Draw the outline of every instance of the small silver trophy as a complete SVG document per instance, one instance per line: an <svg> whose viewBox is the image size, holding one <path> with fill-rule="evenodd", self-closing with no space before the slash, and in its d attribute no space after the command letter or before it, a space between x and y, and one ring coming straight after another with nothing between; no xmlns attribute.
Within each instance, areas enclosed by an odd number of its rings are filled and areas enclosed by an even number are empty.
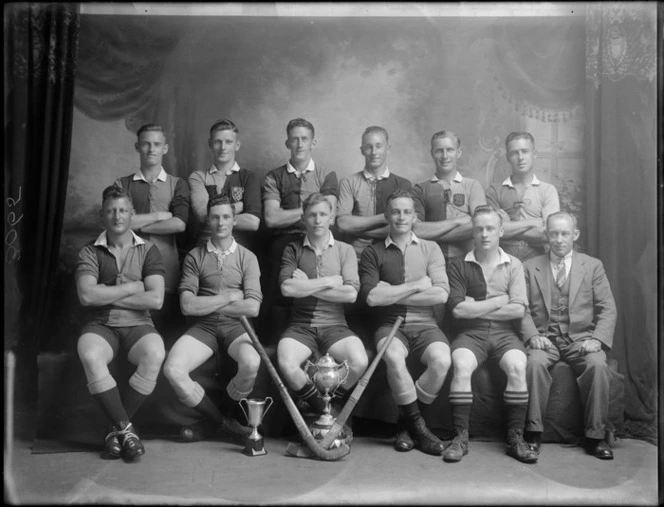
<svg viewBox="0 0 664 507"><path fill-rule="evenodd" d="M330 393L347 379L350 370L346 360L341 364L337 364L330 354L324 354L315 364L308 361L305 371L308 377L322 394L325 405L324 411L312 427L312 433L316 438L322 439L334 423L335 419L331 414L330 402L332 398ZM341 370L345 368L345 375Z"/></svg>
<svg viewBox="0 0 664 507"><path fill-rule="evenodd" d="M247 438L245 442L245 448L242 452L246 455L251 456L258 456L268 454L264 447L264 442L263 438L259 433L257 428L262 422L265 415L273 403L273 399L268 396L264 400L252 398L251 399L243 398L240 400L239 404L247 419L248 425L252 427L253 431ZM246 412L242 402L244 401L247 405Z"/></svg>

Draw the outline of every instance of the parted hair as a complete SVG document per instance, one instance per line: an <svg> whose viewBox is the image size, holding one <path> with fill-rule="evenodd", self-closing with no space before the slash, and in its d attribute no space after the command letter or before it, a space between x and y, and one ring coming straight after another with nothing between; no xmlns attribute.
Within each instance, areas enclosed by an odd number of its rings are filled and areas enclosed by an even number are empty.
<svg viewBox="0 0 664 507"><path fill-rule="evenodd" d="M549 229L550 220L556 218L560 218L565 217L570 219L573 225L573 229L577 229L578 227L577 219L574 214L566 211L562 211L555 212L547 216L546 224L546 228Z"/></svg>
<svg viewBox="0 0 664 507"><path fill-rule="evenodd" d="M102 193L102 208L108 200L126 198L133 208L133 201L131 196L124 188L112 185L105 188Z"/></svg>
<svg viewBox="0 0 664 507"><path fill-rule="evenodd" d="M385 204L385 210L387 211L390 207L391 201L392 201L398 198L408 198L413 200L413 195L411 191L404 189L397 189L390 194L386 199Z"/></svg>
<svg viewBox="0 0 664 507"><path fill-rule="evenodd" d="M303 203L302 208L303 206L303 214L306 215L307 211L312 207L323 202L325 202L328 206L331 213L332 211L332 205L329 200L325 198L323 194L319 192L315 192L308 196Z"/></svg>
<svg viewBox="0 0 664 507"><path fill-rule="evenodd" d="M386 129L380 126L376 126L374 125L366 128L363 134L362 133L362 138L369 134L375 133L379 133L383 134L386 140L386 142L390 140L389 139L388 133Z"/></svg>
<svg viewBox="0 0 664 507"><path fill-rule="evenodd" d="M507 151L508 146L511 141L519 139L525 139L529 140L532 144L534 149L535 145L535 141L532 134L526 131L517 131L509 133L506 138L505 143L505 147Z"/></svg>
<svg viewBox="0 0 664 507"><path fill-rule="evenodd" d="M236 212L234 204L230 200L228 196L224 195L217 195L212 197L208 200L207 207L207 213L209 216L210 210L213 206L224 205L230 205L232 210L233 216L236 216Z"/></svg>
<svg viewBox="0 0 664 507"><path fill-rule="evenodd" d="M489 204L484 204L486 205L481 205L476 207L472 215L472 219L479 215L486 214L494 214L498 216L501 227L503 224L503 218L500 212L494 206Z"/></svg>
<svg viewBox="0 0 664 507"><path fill-rule="evenodd" d="M216 121L210 128L209 133L210 139L214 133L218 131L229 130L237 134L239 133L239 130L235 124L229 119L224 118Z"/></svg>
<svg viewBox="0 0 664 507"><path fill-rule="evenodd" d="M140 127L137 132L137 138L140 138L140 135L145 132L161 132L164 136L166 139L166 134L162 126L158 124L148 123L150 124L145 124Z"/></svg>
<svg viewBox="0 0 664 507"><path fill-rule="evenodd" d="M301 118L296 118L289 121L286 128L287 134L287 138L293 129L297 127L305 127L311 131L312 138L315 137L315 130L313 124L305 119Z"/></svg>
<svg viewBox="0 0 664 507"><path fill-rule="evenodd" d="M449 130L442 130L433 134L431 141L432 144L435 139L443 138L456 139L457 149L461 147L461 140L459 136L453 132Z"/></svg>

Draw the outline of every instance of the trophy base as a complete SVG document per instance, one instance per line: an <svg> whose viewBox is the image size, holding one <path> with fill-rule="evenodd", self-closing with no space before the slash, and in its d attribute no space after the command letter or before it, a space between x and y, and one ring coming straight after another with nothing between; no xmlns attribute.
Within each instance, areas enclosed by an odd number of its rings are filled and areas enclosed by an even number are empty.
<svg viewBox="0 0 664 507"><path fill-rule="evenodd" d="M245 447L242 452L244 454L251 457L255 456L259 456L267 454L267 452L264 447L264 443L263 438L257 439L259 440L247 439L245 442Z"/></svg>

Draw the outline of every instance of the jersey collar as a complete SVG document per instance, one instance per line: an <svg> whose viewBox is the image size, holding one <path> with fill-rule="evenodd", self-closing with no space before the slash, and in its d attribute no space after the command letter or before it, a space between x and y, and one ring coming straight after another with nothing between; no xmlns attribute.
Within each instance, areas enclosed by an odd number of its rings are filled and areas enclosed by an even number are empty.
<svg viewBox="0 0 664 507"><path fill-rule="evenodd" d="M511 180L511 176L508 176L502 183L503 186L507 186L511 188L515 188ZM540 184L540 180L538 179L536 175L533 175L533 178L531 182L531 185L536 186Z"/></svg>
<svg viewBox="0 0 664 507"><path fill-rule="evenodd" d="M109 248L107 235L107 231L105 229L97 238L95 241L94 246L102 246L108 249ZM141 237L137 235L131 230L130 230L133 240L133 246L139 245L143 245L145 242Z"/></svg>
<svg viewBox="0 0 664 507"><path fill-rule="evenodd" d="M146 179L140 169L134 174L133 179L133 181L136 181L141 180L149 183ZM164 182L167 180L167 174L163 168L163 166L162 166L159 173L157 177L157 180Z"/></svg>
<svg viewBox="0 0 664 507"><path fill-rule="evenodd" d="M512 262L509 256L502 248L498 247L498 251L500 256L499 264L508 264ZM464 261L479 263L476 259L475 254L475 247L471 251L466 254Z"/></svg>
<svg viewBox="0 0 664 507"><path fill-rule="evenodd" d="M240 169L239 165L235 161L233 165L229 170L228 170L224 173L228 176L234 172L238 172ZM220 171L213 163L208 171L211 175L212 174L216 172L220 172Z"/></svg>

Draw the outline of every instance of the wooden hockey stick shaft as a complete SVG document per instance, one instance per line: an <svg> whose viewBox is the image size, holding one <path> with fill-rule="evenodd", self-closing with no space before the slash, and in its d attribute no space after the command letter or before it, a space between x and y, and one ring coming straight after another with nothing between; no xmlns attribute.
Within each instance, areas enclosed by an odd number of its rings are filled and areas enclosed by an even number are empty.
<svg viewBox="0 0 664 507"><path fill-rule="evenodd" d="M349 398L330 429L324 436L320 444L325 448L329 447L339 435L351 413L365 389L379 362L395 336L404 319L403 317L399 316L393 325L383 345L373 360L369 367L358 381Z"/></svg>
<svg viewBox="0 0 664 507"><path fill-rule="evenodd" d="M288 411L305 443L317 458L326 461L336 461L343 458L350 453L350 447L346 444L342 444L339 448L327 449L321 446L319 442L314 437L291 397L286 387L281 380L267 353L258 338L247 318L243 316L240 320L262 360L265 364L272 379L275 383Z"/></svg>

